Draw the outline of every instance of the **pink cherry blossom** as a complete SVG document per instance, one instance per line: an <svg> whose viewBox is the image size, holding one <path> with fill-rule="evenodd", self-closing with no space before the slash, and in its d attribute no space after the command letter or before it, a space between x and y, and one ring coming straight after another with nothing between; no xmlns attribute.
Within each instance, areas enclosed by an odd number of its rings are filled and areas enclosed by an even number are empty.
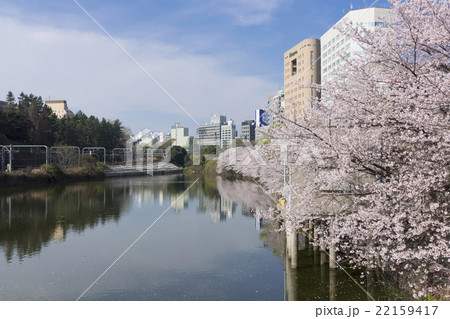
<svg viewBox="0 0 450 319"><path fill-rule="evenodd" d="M302 116L294 121L284 117L280 109L270 109L282 119L282 124L261 129L268 141L255 148L237 148L228 150L220 155L218 170L232 169L255 178L271 195L286 199L287 203L267 212L266 217L279 220L286 227L307 229L310 219L316 220L321 242L335 245L339 251L339 261L359 267L377 268L386 272L404 272L403 276L415 274L416 278L411 278L411 294L419 298L429 293L449 299L450 257L450 226L448 212L450 181L450 151L449 116L450 94L450 9L448 0L390 0L396 19L395 23L369 30L360 25L341 25L339 30L359 42L365 53L345 59L331 81L315 87L322 95L303 109Z"/></svg>

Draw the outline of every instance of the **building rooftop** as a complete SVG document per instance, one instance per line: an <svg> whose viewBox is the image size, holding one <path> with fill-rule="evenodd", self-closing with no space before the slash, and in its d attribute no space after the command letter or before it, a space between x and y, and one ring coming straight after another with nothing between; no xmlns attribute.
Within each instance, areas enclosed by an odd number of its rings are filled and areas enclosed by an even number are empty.
<svg viewBox="0 0 450 319"><path fill-rule="evenodd" d="M64 100L49 100L45 101L45 103L65 103L68 101Z"/></svg>

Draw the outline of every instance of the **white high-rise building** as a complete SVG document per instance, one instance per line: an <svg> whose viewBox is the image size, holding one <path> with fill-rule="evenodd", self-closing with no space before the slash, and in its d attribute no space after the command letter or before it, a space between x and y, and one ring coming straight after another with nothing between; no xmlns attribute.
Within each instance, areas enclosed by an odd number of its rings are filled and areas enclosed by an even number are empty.
<svg viewBox="0 0 450 319"><path fill-rule="evenodd" d="M377 8L373 7L356 10L351 10L320 38L321 48L321 74L322 83L329 81L332 77L332 73L339 68L344 61L342 57L346 56L347 57L358 54L363 54L361 47L352 39L334 28L335 26L340 25L344 26L346 23L350 22L354 25L360 24L369 29L384 25L384 21L390 23L393 19L393 14L391 9L387 8Z"/></svg>
<svg viewBox="0 0 450 319"><path fill-rule="evenodd" d="M173 145L178 146L188 149L189 151L192 138L189 135L189 129L182 126L178 123L175 124L175 125L171 127L171 139L175 140L173 144Z"/></svg>
<svg viewBox="0 0 450 319"><path fill-rule="evenodd" d="M223 148L227 148L231 146L236 137L236 127L234 124L233 120L229 120L226 124L221 126L221 130L220 147Z"/></svg>

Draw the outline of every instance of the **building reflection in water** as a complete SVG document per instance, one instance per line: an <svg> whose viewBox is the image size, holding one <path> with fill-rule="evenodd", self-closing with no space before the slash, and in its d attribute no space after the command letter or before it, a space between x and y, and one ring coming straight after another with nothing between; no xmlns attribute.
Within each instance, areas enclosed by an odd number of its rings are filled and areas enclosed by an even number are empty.
<svg viewBox="0 0 450 319"><path fill-rule="evenodd" d="M175 212L181 212L188 208L190 201L194 198L198 198L197 212L209 215L214 222L221 222L232 219L236 213L237 205L241 203L243 215L252 216L252 210L270 203L257 185L246 182L235 182L227 181L215 176L205 176L197 183L187 190L194 180L185 180L182 175L136 178L111 179L104 181L84 183L61 184L39 187L18 188L14 190L4 189L0 191L0 248L4 251L8 261L16 254L20 260L27 256L31 256L41 251L42 247L51 241L64 241L69 232L82 232L86 229L110 222L118 222L121 216L133 202L138 208L145 207L146 203L159 204L162 208L170 205Z"/></svg>
<svg viewBox="0 0 450 319"><path fill-rule="evenodd" d="M240 181L230 181L214 176L204 176L199 182L192 185L195 179L185 179L181 176L159 176L154 178L114 179L98 182L53 185L46 187L38 187L0 191L0 247L9 263L13 258L20 260L39 253L50 241L64 241L70 232L78 233L112 222L117 223L123 215L131 211L131 206L144 207L149 203L161 205L161 212L170 205L175 213L181 213L192 205L199 205L190 209L207 215L215 222L222 222L232 219L241 206L242 215L252 218L255 212L267 210L271 206L272 200L257 184ZM368 298L365 292L354 284L343 271L329 269L326 254L309 244L308 237L312 234L304 233L288 234L278 231L279 227L276 222L262 221L258 219L255 224L264 248L268 249L285 264L285 300L363 300ZM365 284L373 297L383 293L375 279L369 276L369 281Z"/></svg>

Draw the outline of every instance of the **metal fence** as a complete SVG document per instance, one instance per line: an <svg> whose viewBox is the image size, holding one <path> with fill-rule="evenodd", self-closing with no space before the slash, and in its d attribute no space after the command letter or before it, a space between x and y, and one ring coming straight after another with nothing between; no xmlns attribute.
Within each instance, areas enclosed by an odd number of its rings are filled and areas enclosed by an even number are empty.
<svg viewBox="0 0 450 319"><path fill-rule="evenodd" d="M6 146L2 145L0 145L0 152L1 150L0 157L0 170L4 171L5 170L9 170L10 172L9 165L10 167L11 153L11 149Z"/></svg>
<svg viewBox="0 0 450 319"><path fill-rule="evenodd" d="M77 166L80 167L81 157L81 152L79 147L75 146L56 146L50 148L50 162L59 164L60 166L65 168Z"/></svg>
<svg viewBox="0 0 450 319"><path fill-rule="evenodd" d="M44 164L49 164L49 148L45 145L11 145L7 146L1 145L2 151L1 162L2 160L1 166L3 170L6 168L6 170L11 171L14 169L19 169L34 168L39 167Z"/></svg>
<svg viewBox="0 0 450 319"><path fill-rule="evenodd" d="M11 171L13 170L38 168L44 165L55 164L65 168L72 167L79 167L82 162L82 156L92 156L99 162L107 163L110 165L146 165L149 161L154 162L170 161L170 153L165 150L146 148L142 149L130 148L114 148L109 155L104 147L85 147L81 149L77 146L55 146L50 148L44 145L0 145L0 171L6 170Z"/></svg>

